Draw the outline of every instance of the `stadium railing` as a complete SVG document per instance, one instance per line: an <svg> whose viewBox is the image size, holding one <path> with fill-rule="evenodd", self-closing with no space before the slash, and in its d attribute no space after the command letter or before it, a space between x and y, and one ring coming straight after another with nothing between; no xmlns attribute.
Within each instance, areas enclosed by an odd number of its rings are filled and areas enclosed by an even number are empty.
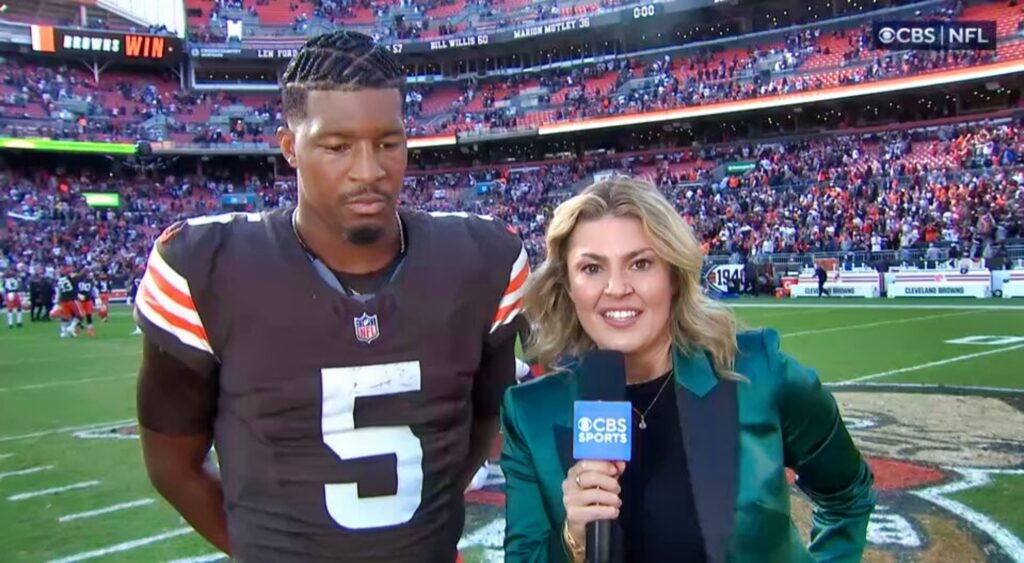
<svg viewBox="0 0 1024 563"><path fill-rule="evenodd" d="M927 249L915 248L909 250L909 256L901 256L902 250L861 251L811 251L800 253L760 253L750 260L756 263L777 265L794 264L805 265L819 259L834 259L841 265L849 256L854 267L869 266L884 262L892 266L899 266L904 263L911 266L923 266L929 261L926 256ZM1020 269L1024 267L1024 239L1008 239L1014 243L1006 245L1010 263L999 269ZM705 266L710 266L734 263L731 254L710 254L705 256ZM953 269L944 265L951 261L947 254L943 254L938 261L943 266L930 269ZM936 246L946 252L950 246L947 242L945 246Z"/></svg>

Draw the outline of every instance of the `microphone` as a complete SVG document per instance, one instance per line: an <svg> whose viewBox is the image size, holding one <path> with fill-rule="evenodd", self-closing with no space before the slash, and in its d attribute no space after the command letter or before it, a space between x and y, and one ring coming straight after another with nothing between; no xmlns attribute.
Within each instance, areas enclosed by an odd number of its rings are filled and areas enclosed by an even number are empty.
<svg viewBox="0 0 1024 563"><path fill-rule="evenodd" d="M574 404L574 459L580 460L629 461L631 457L632 405L626 399L626 383L624 357L622 353L608 350L594 350L585 354L580 364L578 385L579 399ZM586 528L586 560L590 563L608 563L611 558L611 520L602 520L589 523Z"/></svg>

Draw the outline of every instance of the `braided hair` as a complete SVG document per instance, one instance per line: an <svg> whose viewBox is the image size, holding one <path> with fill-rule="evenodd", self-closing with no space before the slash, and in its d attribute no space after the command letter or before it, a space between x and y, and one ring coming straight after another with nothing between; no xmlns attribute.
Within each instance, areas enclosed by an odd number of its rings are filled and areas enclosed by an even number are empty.
<svg viewBox="0 0 1024 563"><path fill-rule="evenodd" d="M283 108L286 119L300 119L305 117L307 93L312 90L331 90L350 91L366 89L398 89L403 100L405 92L405 74L391 51L375 43L371 37L354 31L339 30L310 39L291 60L282 76L282 96Z"/></svg>

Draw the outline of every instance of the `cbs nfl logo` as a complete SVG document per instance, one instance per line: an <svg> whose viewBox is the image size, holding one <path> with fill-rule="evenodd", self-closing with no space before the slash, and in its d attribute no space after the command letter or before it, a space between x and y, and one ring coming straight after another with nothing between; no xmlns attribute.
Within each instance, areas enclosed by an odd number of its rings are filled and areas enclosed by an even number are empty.
<svg viewBox="0 0 1024 563"><path fill-rule="evenodd" d="M874 48L881 50L996 50L996 21L879 21L872 24L872 33Z"/></svg>

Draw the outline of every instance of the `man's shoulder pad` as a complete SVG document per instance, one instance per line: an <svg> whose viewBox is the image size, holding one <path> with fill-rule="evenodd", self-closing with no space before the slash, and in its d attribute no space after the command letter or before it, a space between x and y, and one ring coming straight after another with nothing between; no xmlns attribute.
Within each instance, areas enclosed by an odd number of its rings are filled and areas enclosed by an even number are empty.
<svg viewBox="0 0 1024 563"><path fill-rule="evenodd" d="M516 247L521 244L517 231L500 219L492 216L463 212L431 212L429 214L436 224L443 228L448 227L465 229L475 240L496 240L500 244Z"/></svg>
<svg viewBox="0 0 1024 563"><path fill-rule="evenodd" d="M222 238L242 224L262 222L263 218L262 214L256 213L226 213L217 215L203 216L179 221L166 228L160 236L157 242L162 246L188 246L205 241Z"/></svg>
<svg viewBox="0 0 1024 563"><path fill-rule="evenodd" d="M208 257L237 233L253 224L263 222L263 215L258 213L227 213L223 214L198 217L180 221L165 229L158 239L156 245L162 258L174 265L182 262Z"/></svg>

